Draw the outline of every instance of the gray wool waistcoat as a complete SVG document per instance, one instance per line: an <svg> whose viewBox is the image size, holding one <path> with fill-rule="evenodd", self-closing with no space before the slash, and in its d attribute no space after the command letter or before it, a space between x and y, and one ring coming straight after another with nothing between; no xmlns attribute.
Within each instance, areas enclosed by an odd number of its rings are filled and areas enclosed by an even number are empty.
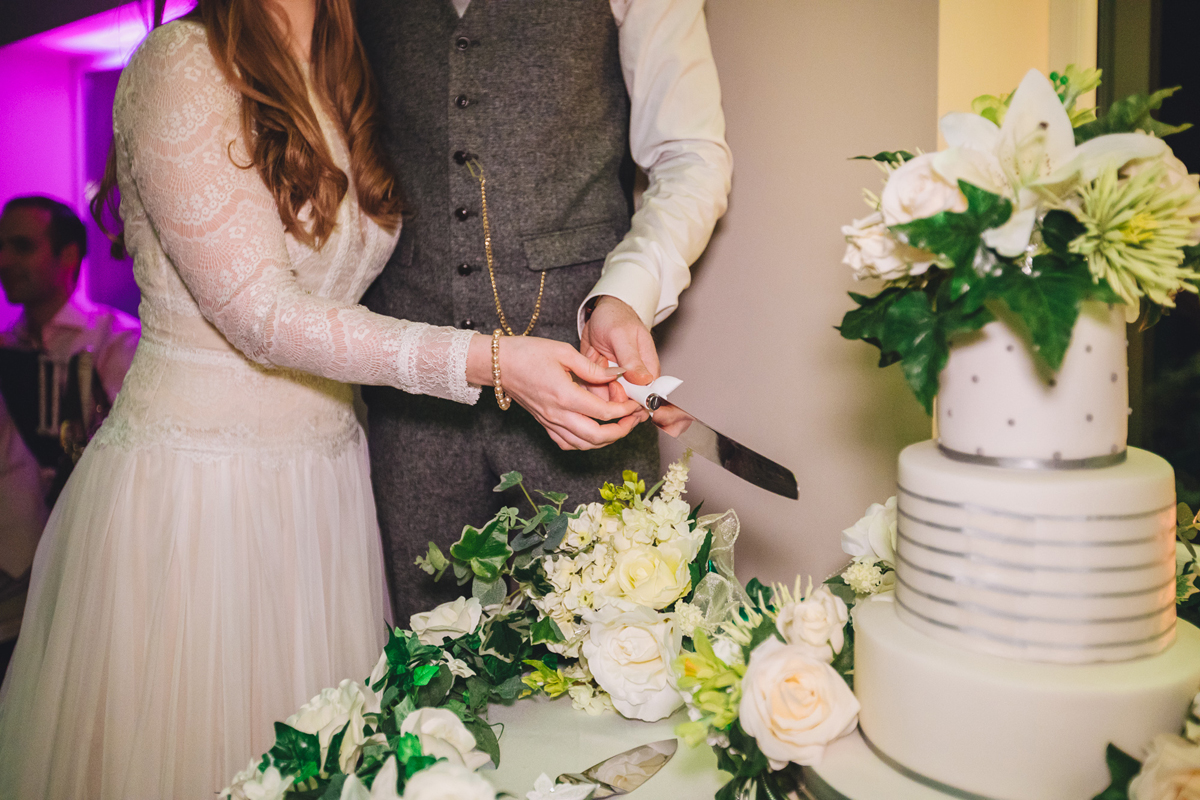
<svg viewBox="0 0 1200 800"><path fill-rule="evenodd" d="M358 0L359 31L379 86L386 145L407 204L404 228L397 250L363 301L373 310L404 319L490 331L499 326L485 256L479 184L462 161L464 153L476 157L485 170L497 286L510 325L519 333L530 320L542 271L547 271L544 301L535 334L575 341L577 307L598 278L601 262L629 229L633 167L628 145L629 103L620 67L616 27L608 0L473 0L461 20L449 0Z"/></svg>

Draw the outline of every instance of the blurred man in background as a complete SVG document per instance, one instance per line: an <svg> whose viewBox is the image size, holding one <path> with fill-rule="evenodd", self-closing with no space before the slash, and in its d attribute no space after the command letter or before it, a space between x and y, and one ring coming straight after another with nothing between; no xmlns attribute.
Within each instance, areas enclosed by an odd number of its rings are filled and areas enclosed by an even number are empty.
<svg viewBox="0 0 1200 800"><path fill-rule="evenodd" d="M120 388L133 357L140 330L138 321L119 311L91 302L78 288L81 263L87 252L86 228L75 213L63 203L44 196L26 196L10 199L0 213L0 285L8 302L23 309L13 324L0 332L0 643L16 638L30 566L48 512L86 441L102 420Z"/></svg>

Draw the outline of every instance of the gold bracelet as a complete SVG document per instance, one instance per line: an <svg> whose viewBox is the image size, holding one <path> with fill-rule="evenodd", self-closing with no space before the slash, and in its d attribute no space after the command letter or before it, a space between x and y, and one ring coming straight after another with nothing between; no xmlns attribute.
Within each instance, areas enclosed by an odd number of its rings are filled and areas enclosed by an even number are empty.
<svg viewBox="0 0 1200 800"><path fill-rule="evenodd" d="M511 399L505 392L502 385L499 361L499 342L505 331L498 328L493 331L491 348L492 358L492 369L493 385L497 404L501 410L506 410L510 407Z"/></svg>

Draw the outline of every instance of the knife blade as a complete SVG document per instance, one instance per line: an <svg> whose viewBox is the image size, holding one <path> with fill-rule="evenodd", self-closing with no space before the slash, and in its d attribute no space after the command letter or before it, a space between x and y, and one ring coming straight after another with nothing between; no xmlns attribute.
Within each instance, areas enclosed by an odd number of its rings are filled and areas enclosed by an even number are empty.
<svg viewBox="0 0 1200 800"><path fill-rule="evenodd" d="M697 454L745 480L768 491L794 500L798 498L798 487L794 472L715 430L668 400L666 396L683 382L664 375L646 386L631 384L623 378L617 379L628 395L651 413L651 420L658 428L679 441Z"/></svg>
<svg viewBox="0 0 1200 800"><path fill-rule="evenodd" d="M581 773L566 773L559 775L555 782L559 784L593 784L598 786L593 795L593 800L627 794L639 787L655 774L673 757L678 747L677 739L667 739L633 748L608 758L586 769Z"/></svg>

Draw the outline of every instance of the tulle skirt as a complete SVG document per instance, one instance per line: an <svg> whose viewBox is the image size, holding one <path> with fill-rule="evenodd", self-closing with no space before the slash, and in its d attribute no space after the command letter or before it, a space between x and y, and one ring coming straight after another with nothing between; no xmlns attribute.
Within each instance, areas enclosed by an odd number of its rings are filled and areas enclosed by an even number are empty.
<svg viewBox="0 0 1200 800"><path fill-rule="evenodd" d="M0 698L0 798L212 798L247 762L271 748L274 721L283 720L322 688L369 675L386 635L380 546L363 435L357 430L353 440L333 454L303 450L285 459L266 459L254 452L202 458L162 445L132 449L90 446L53 512L35 558L23 627Z"/></svg>

